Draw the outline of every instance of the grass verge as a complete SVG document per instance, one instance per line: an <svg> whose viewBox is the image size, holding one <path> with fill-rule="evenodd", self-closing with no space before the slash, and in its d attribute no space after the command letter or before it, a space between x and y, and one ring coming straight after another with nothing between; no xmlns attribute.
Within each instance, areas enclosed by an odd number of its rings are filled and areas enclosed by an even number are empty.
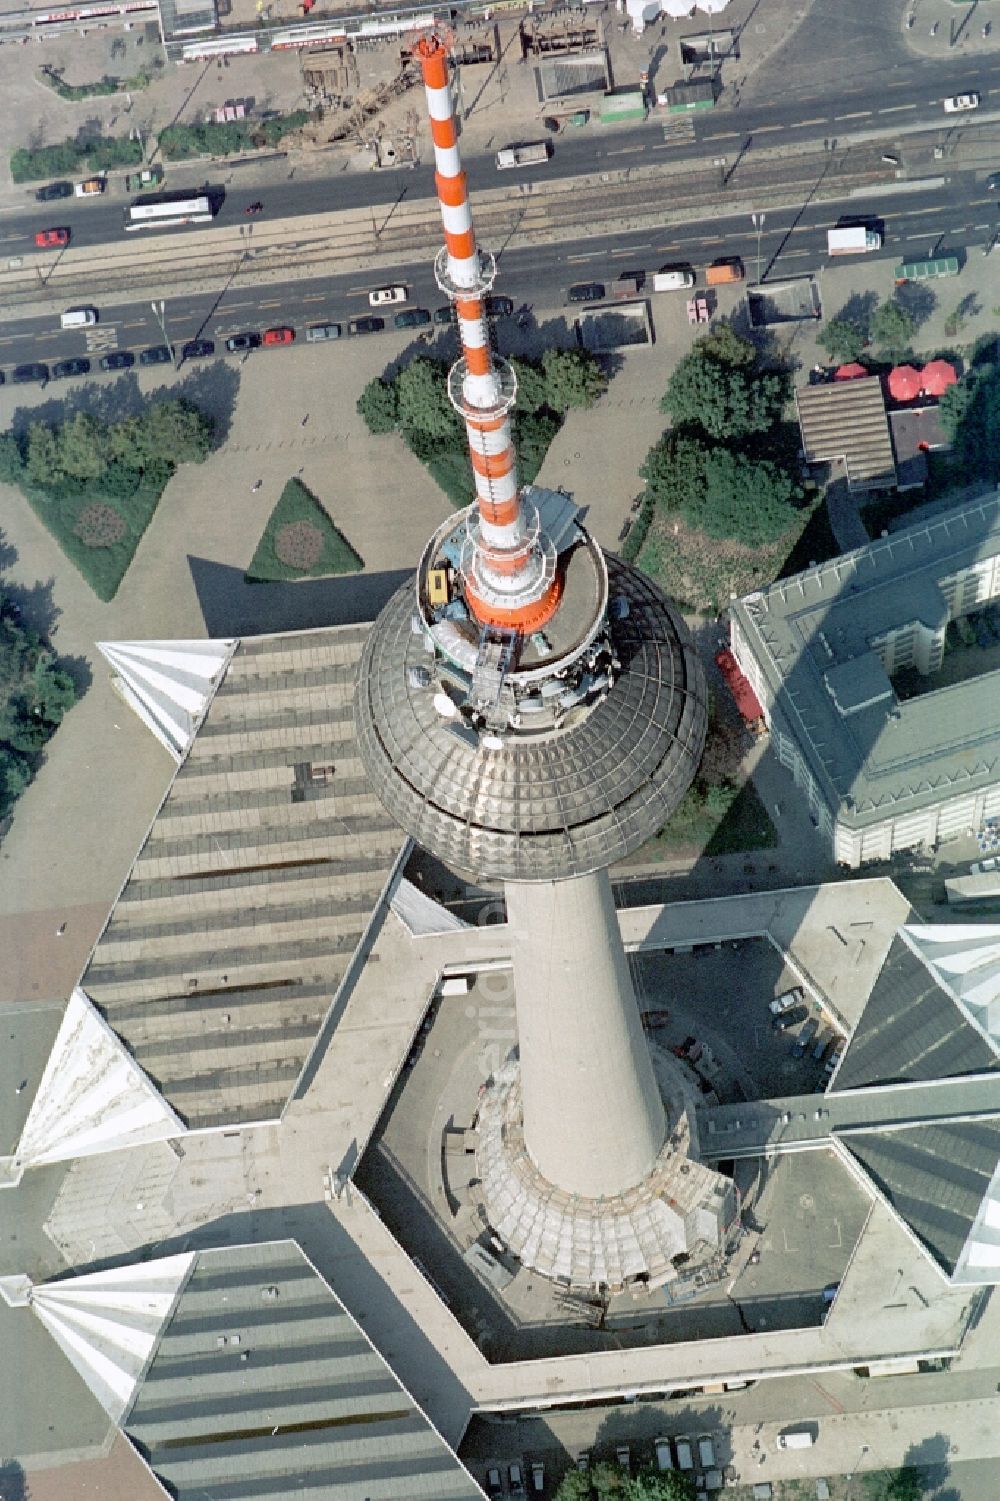
<svg viewBox="0 0 1000 1501"><path fill-rule="evenodd" d="M269 518L245 575L247 582L284 581L362 571L364 562L343 536L312 492L296 478L291 478L286 484Z"/></svg>

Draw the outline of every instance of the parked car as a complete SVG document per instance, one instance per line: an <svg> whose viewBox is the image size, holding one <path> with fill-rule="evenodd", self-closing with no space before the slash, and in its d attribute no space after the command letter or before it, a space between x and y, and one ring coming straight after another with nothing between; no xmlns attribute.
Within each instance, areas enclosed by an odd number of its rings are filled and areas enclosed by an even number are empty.
<svg viewBox="0 0 1000 1501"><path fill-rule="evenodd" d="M567 296L569 301L574 303L583 302L598 302L604 299L606 292L604 284L599 282L573 284L568 290Z"/></svg>
<svg viewBox="0 0 1000 1501"><path fill-rule="evenodd" d="M393 322L396 329L404 329L423 326L431 323L432 319L431 313L424 309L405 310L395 315Z"/></svg>
<svg viewBox="0 0 1000 1501"><path fill-rule="evenodd" d="M307 327L305 334L306 342L318 342L339 339L342 333L341 325L337 323L326 323Z"/></svg>
<svg viewBox="0 0 1000 1501"><path fill-rule="evenodd" d="M348 324L348 334L352 336L379 332L384 330L386 324L382 318L367 316L351 320Z"/></svg>
<svg viewBox="0 0 1000 1501"><path fill-rule="evenodd" d="M106 183L102 177L95 176L75 185L73 189L75 196L82 197L100 195L105 191Z"/></svg>
<svg viewBox="0 0 1000 1501"><path fill-rule="evenodd" d="M214 341L203 339L197 339L185 343L182 347L182 359L208 358L215 353Z"/></svg>
<svg viewBox="0 0 1000 1501"><path fill-rule="evenodd" d="M679 1436L674 1439L674 1444L678 1467L682 1470L693 1470L695 1465L692 1441L688 1436Z"/></svg>
<svg viewBox="0 0 1000 1501"><path fill-rule="evenodd" d="M69 228L63 227L59 227L37 231L34 236L34 242L36 246L42 248L67 246L70 242L71 232Z"/></svg>
<svg viewBox="0 0 1000 1501"><path fill-rule="evenodd" d="M58 200L73 196L74 189L70 182L58 181L46 185L35 191L35 201L44 202Z"/></svg>
<svg viewBox="0 0 1000 1501"><path fill-rule="evenodd" d="M516 1463L511 1463L508 1467L509 1489L511 1497L522 1498L526 1495L520 1466Z"/></svg>
<svg viewBox="0 0 1000 1501"><path fill-rule="evenodd" d="M109 371L124 370L132 367L135 363L135 357L131 352L118 350L101 357L99 363L102 370Z"/></svg>
<svg viewBox="0 0 1000 1501"><path fill-rule="evenodd" d="M35 362L17 366L12 373L12 384L23 384L35 382L47 383L50 377L49 367L43 363Z"/></svg>
<svg viewBox="0 0 1000 1501"><path fill-rule="evenodd" d="M436 325L450 325L453 320L453 312L451 304L439 307L434 310L432 322Z"/></svg>
<svg viewBox="0 0 1000 1501"><path fill-rule="evenodd" d="M619 1465L623 1472L628 1476L631 1472L631 1458L629 1445L621 1444L616 1447L616 1458Z"/></svg>
<svg viewBox="0 0 1000 1501"><path fill-rule="evenodd" d="M495 317L508 317L514 314L514 300L505 295L490 295L486 296L485 302L486 310L489 315Z"/></svg>
<svg viewBox="0 0 1000 1501"><path fill-rule="evenodd" d="M590 1465L590 1451L579 1451L576 1456L575 1463L576 1469L581 1472L585 1472L589 1471Z"/></svg>
<svg viewBox="0 0 1000 1501"><path fill-rule="evenodd" d="M843 1043L837 1047L837 1048L827 1059L824 1065L824 1074L828 1076L832 1075L842 1059L843 1053Z"/></svg>
<svg viewBox="0 0 1000 1501"><path fill-rule="evenodd" d="M88 375L91 369L91 363L89 359L83 358L75 358L58 362L51 367L51 379L59 379Z"/></svg>
<svg viewBox="0 0 1000 1501"><path fill-rule="evenodd" d="M173 349L167 345L160 345L151 347L141 351L138 358L140 366L150 366L169 363L173 362Z"/></svg>
<svg viewBox="0 0 1000 1501"><path fill-rule="evenodd" d="M660 1473L674 1469L673 1455L669 1438L665 1437L655 1439L654 1448L657 1467Z"/></svg>
<svg viewBox="0 0 1000 1501"><path fill-rule="evenodd" d="M532 1488L536 1494L540 1494L544 1493L545 1485L544 1466L541 1461L536 1461L531 1464L530 1471L532 1484Z"/></svg>
<svg viewBox="0 0 1000 1501"><path fill-rule="evenodd" d="M487 1495L491 1498L500 1498L503 1494L503 1487L499 1468L495 1467L491 1467L487 1469L486 1480L486 1487Z"/></svg>
<svg viewBox="0 0 1000 1501"><path fill-rule="evenodd" d="M777 1033L789 1030L805 1020L808 1015L808 1009L803 1005L781 1013L772 1019L772 1027Z"/></svg>
<svg viewBox="0 0 1000 1501"><path fill-rule="evenodd" d="M225 340L225 346L228 352L234 353L250 351L258 347L261 342L261 335L256 332L246 332L241 334L231 336Z"/></svg>
<svg viewBox="0 0 1000 1501"><path fill-rule="evenodd" d="M985 191L994 192L1000 190L1000 172L994 172L985 179L984 185Z"/></svg>
<svg viewBox="0 0 1000 1501"><path fill-rule="evenodd" d="M697 1443L699 1460L703 1469L715 1468L716 1460L713 1440L711 1436L706 1434L699 1437Z"/></svg>
<svg viewBox="0 0 1000 1501"><path fill-rule="evenodd" d="M811 1044L820 1024L816 1018L810 1018L804 1025L793 1042L790 1055L794 1058L802 1058Z"/></svg>
<svg viewBox="0 0 1000 1501"><path fill-rule="evenodd" d="M769 1009L772 1015L777 1016L802 1002L804 998L804 993L801 987L796 986L780 994L769 1002Z"/></svg>
<svg viewBox="0 0 1000 1501"><path fill-rule="evenodd" d="M992 857L975 863L970 866L970 874L988 874L998 871L998 857Z"/></svg>
<svg viewBox="0 0 1000 1501"><path fill-rule="evenodd" d="M407 298L407 291L405 287L400 285L395 285L374 290L368 294L369 306L378 307L405 302Z"/></svg>
<svg viewBox="0 0 1000 1501"><path fill-rule="evenodd" d="M818 1037L813 1047L811 1056L813 1061L818 1062L824 1061L828 1053L834 1045L835 1039L833 1033L824 1033Z"/></svg>
<svg viewBox="0 0 1000 1501"><path fill-rule="evenodd" d="M268 328L263 332L262 339L263 346L275 346L292 344L295 339L295 332L293 328L286 326Z"/></svg>
<svg viewBox="0 0 1000 1501"><path fill-rule="evenodd" d="M945 113L970 111L979 107L980 97L978 93L971 91L966 93L945 98L942 103Z"/></svg>

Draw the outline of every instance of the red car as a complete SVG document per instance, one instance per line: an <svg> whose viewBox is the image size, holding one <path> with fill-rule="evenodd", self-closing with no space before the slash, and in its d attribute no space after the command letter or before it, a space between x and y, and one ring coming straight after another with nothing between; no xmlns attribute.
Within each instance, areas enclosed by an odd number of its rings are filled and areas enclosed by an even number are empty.
<svg viewBox="0 0 1000 1501"><path fill-rule="evenodd" d="M287 345L295 341L295 330L289 327L275 327L264 331L262 337L263 346L276 345Z"/></svg>
<svg viewBox="0 0 1000 1501"><path fill-rule="evenodd" d="M46 248L51 246L62 247L67 246L70 241L70 230L66 228L51 228L34 233L34 240L37 247Z"/></svg>

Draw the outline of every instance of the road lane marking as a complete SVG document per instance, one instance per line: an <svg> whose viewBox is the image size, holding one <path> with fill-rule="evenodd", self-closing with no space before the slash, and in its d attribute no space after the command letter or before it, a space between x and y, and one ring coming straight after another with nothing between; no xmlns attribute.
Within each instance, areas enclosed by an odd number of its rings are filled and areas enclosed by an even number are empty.
<svg viewBox="0 0 1000 1501"><path fill-rule="evenodd" d="M899 106L885 107L877 111L881 114L905 111L910 110L916 110L917 104L909 103Z"/></svg>
<svg viewBox="0 0 1000 1501"><path fill-rule="evenodd" d="M842 121L846 120L867 118L871 116L872 111L867 111L857 112L834 117L835 121Z"/></svg>

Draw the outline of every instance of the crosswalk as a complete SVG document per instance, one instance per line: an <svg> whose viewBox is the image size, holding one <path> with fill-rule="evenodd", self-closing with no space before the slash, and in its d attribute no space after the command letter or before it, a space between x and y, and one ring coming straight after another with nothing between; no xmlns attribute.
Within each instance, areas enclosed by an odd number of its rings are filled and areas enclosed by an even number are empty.
<svg viewBox="0 0 1000 1501"><path fill-rule="evenodd" d="M114 325L100 324L87 329L86 334L87 353L100 355L118 348L118 336L117 329Z"/></svg>
<svg viewBox="0 0 1000 1501"><path fill-rule="evenodd" d="M693 119L688 115L668 115L662 122L663 141L669 145L685 145L691 143L695 138L695 128Z"/></svg>

